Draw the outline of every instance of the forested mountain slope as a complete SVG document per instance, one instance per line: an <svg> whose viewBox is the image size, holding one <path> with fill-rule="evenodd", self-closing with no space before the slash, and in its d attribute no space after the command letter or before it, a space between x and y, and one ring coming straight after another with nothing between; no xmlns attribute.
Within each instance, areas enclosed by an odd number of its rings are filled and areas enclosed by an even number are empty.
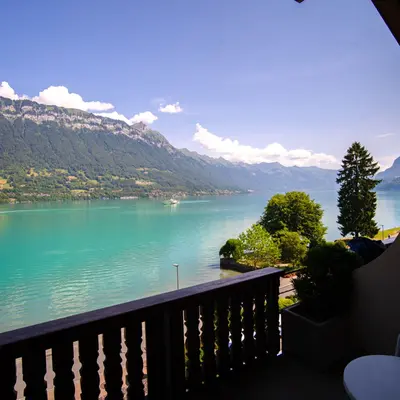
<svg viewBox="0 0 400 400"><path fill-rule="evenodd" d="M316 168L285 167L277 163L266 163L254 165L231 163L223 159L216 159L173 147L164 136L141 123L130 126L124 122L98 116L83 111L39 104L28 100L11 100L0 97L0 199L33 200L40 198L77 198L120 197L134 195L150 195L171 194L179 192L190 194L227 192L231 191L264 190L282 191L296 189L334 189L335 171Z"/></svg>

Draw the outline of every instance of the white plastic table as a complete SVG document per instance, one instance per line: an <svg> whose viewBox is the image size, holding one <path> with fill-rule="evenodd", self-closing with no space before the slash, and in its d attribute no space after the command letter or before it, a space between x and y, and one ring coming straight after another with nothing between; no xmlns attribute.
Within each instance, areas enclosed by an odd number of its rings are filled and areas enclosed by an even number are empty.
<svg viewBox="0 0 400 400"><path fill-rule="evenodd" d="M379 355L362 357L354 360L347 365L344 372L344 385L347 392L351 399L358 400L400 400L400 357Z"/></svg>

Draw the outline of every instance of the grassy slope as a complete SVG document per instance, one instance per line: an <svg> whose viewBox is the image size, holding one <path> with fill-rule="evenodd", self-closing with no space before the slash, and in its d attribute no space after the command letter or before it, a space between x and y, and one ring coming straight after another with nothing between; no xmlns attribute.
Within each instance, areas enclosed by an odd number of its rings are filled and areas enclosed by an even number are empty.
<svg viewBox="0 0 400 400"><path fill-rule="evenodd" d="M397 233L400 232L400 227L397 227L393 228L387 229L383 231L384 239L387 239L389 235L392 236ZM382 240L382 231L381 231L372 239L381 240Z"/></svg>

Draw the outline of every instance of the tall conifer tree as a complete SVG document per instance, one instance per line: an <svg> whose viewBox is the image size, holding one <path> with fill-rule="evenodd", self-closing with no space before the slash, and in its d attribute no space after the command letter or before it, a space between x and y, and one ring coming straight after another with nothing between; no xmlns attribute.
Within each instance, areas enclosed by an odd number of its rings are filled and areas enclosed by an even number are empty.
<svg viewBox="0 0 400 400"><path fill-rule="evenodd" d="M365 147L358 142L354 142L348 150L342 162L342 166L338 173L337 182L340 186L338 194L338 201L339 215L337 220L341 234L345 236L349 234L355 237L364 236L372 237L376 235L379 230L374 219L377 205L377 197L374 189L380 181L373 178L379 170L379 167Z"/></svg>

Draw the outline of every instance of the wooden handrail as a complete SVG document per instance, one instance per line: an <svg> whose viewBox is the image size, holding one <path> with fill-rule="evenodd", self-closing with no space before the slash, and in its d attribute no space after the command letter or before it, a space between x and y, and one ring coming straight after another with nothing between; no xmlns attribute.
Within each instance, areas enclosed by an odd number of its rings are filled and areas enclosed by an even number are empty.
<svg viewBox="0 0 400 400"><path fill-rule="evenodd" d="M83 313L38 324L5 332L0 334L0 347L15 344L22 341L29 340L43 336L78 328L83 325L90 324L95 324L105 319L122 317L130 313L147 311L151 312L152 308L162 305L167 306L174 302L191 300L205 293L211 294L216 291L257 279L269 276L282 276L283 271L275 268L266 268L233 277L213 281L197 285L136 300Z"/></svg>

